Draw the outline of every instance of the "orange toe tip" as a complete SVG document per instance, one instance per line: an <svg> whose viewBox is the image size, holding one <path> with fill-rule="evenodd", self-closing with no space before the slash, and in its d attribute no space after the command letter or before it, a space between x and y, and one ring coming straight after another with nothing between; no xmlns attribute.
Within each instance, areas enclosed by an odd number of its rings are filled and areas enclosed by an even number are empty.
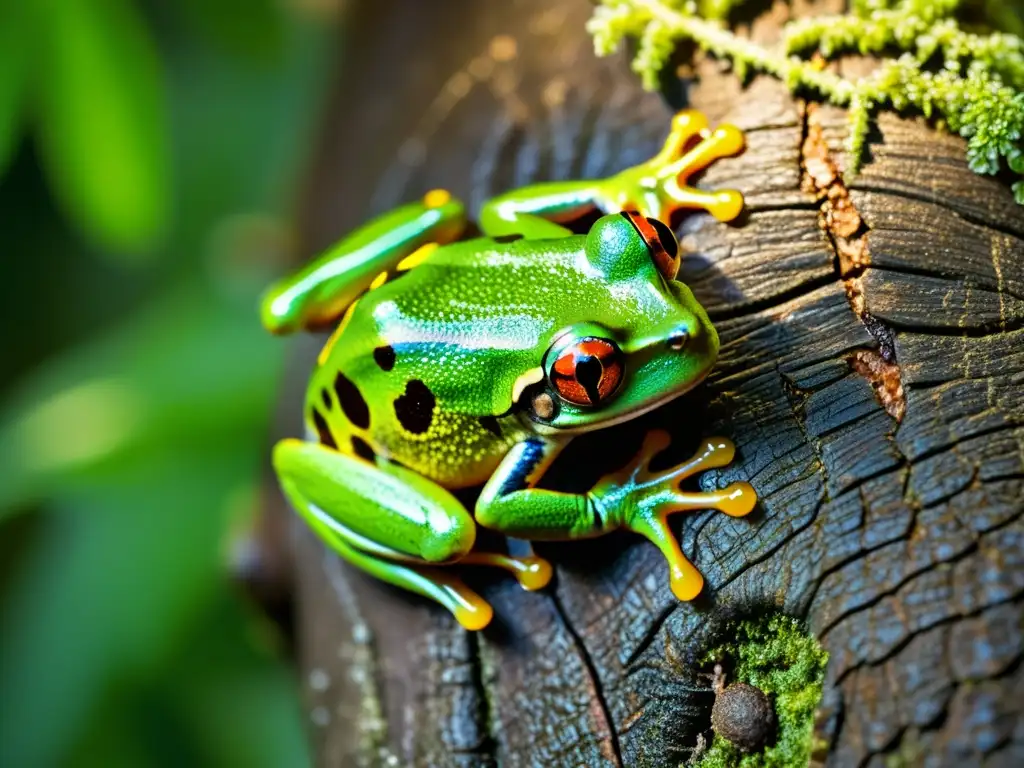
<svg viewBox="0 0 1024 768"><path fill-rule="evenodd" d="M730 484L726 489L727 497L721 508L723 512L734 517L741 517L750 513L755 507L757 500L757 493L749 483L741 481Z"/></svg>
<svg viewBox="0 0 1024 768"><path fill-rule="evenodd" d="M744 199L740 192L733 190L722 190L714 193L714 199L708 204L707 209L717 220L724 222L728 222L737 218L743 210L744 204Z"/></svg>
<svg viewBox="0 0 1024 768"><path fill-rule="evenodd" d="M745 147L745 138L743 132L735 126L729 124L725 124L718 127L712 135L712 140L716 141L722 152L731 155L741 152Z"/></svg>
<svg viewBox="0 0 1024 768"><path fill-rule="evenodd" d="M553 576L553 568L549 562L541 558L535 558L528 563L526 569L518 575L518 579L521 586L528 591L536 591L545 588L550 582Z"/></svg>
<svg viewBox="0 0 1024 768"><path fill-rule="evenodd" d="M455 611L454 615L456 619L463 628L470 631L478 631L483 629L489 624L493 617L493 610L489 604L485 603L481 603L470 607L463 607Z"/></svg>
<svg viewBox="0 0 1024 768"><path fill-rule="evenodd" d="M715 466L725 466L732 462L735 457L735 445L729 438L715 437L707 439L705 449L703 455L708 459L714 456Z"/></svg>
<svg viewBox="0 0 1024 768"><path fill-rule="evenodd" d="M703 588L703 578L697 573L672 579L671 586L672 592L680 601L689 602L695 599L701 592Z"/></svg>
<svg viewBox="0 0 1024 768"><path fill-rule="evenodd" d="M696 124L700 126L706 126L707 119L702 112L692 109L685 109L676 113L672 119L672 128L676 130L688 127L692 124Z"/></svg>

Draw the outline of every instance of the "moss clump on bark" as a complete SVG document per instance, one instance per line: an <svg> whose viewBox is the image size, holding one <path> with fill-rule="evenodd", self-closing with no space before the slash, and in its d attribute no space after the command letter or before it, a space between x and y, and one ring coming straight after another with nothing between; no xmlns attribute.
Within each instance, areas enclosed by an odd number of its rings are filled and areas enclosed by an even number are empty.
<svg viewBox="0 0 1024 768"><path fill-rule="evenodd" d="M807 765L812 753L819 747L813 733L815 710L820 700L828 655L815 638L806 632L798 622L790 617L777 615L741 621L727 627L721 636L729 639L707 651L705 662L722 663L731 682L745 682L758 688L773 699L778 731L774 742L759 752L746 754L725 739L715 736L709 748L693 763L699 768L788 768Z"/></svg>
<svg viewBox="0 0 1024 768"><path fill-rule="evenodd" d="M740 78L755 70L780 78L793 92L816 96L850 111L849 160L854 174L864 159L872 114L882 109L921 114L967 139L967 162L977 174L995 174L1008 167L1010 175L1024 177L1024 38L1007 32L974 32L957 17L968 4L965 0L854 0L849 14L795 20L784 27L782 44L768 49L730 31L724 18L745 0L600 0L588 26L599 54L612 53L626 36L639 40L633 66L648 89L657 89L662 71L679 41L690 40L703 50L731 62ZM879 63L874 72L860 78L847 78L823 68L823 62L848 53L870 56ZM1024 178L1013 182L1014 198L1024 206Z"/></svg>

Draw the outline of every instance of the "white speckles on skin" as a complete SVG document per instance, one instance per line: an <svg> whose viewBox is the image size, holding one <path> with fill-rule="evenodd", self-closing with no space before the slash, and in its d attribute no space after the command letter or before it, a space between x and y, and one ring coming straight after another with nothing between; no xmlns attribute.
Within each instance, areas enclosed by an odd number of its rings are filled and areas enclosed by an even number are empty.
<svg viewBox="0 0 1024 768"><path fill-rule="evenodd" d="M398 312L396 301L390 300L386 300L378 303L373 310L373 317L378 323L382 323L384 321L390 316Z"/></svg>

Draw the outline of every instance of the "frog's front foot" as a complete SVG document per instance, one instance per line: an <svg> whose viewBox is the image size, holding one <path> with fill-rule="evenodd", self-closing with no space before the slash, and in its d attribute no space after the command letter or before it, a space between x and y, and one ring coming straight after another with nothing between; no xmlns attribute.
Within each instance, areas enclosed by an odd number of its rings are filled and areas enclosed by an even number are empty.
<svg viewBox="0 0 1024 768"><path fill-rule="evenodd" d="M651 460L669 446L670 439L666 431L656 430L648 434L637 456L626 468L602 479L593 492L606 516L620 525L644 536L658 546L669 563L671 590L681 601L693 600L702 591L703 577L683 554L668 525L668 515L675 512L714 509L733 517L741 517L752 511L757 500L755 490L747 482L734 482L722 490L702 492L680 491L679 484L685 479L705 470L727 466L734 458L735 446L729 439L716 437L705 440L701 448L686 462L661 472L651 472L650 467Z"/></svg>
<svg viewBox="0 0 1024 768"><path fill-rule="evenodd" d="M693 110L684 110L674 116L670 133L661 151L649 161L625 170L605 180L602 184L606 210L638 210L645 216L666 222L677 209L703 209L721 221L731 221L739 215L743 207L743 196L736 190L702 191L688 185L689 178L718 159L737 154L743 150L745 142L742 132L733 125L723 125L711 130L704 114Z"/></svg>

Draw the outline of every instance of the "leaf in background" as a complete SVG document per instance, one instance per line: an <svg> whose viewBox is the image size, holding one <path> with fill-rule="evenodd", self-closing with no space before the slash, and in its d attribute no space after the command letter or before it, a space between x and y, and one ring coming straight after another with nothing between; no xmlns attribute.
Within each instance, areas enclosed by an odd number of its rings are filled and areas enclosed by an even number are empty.
<svg viewBox="0 0 1024 768"><path fill-rule="evenodd" d="M175 5L177 9L195 29L227 53L244 57L253 62L273 63L281 57L284 47L283 3L278 0L220 0L214 3L207 0L179 0Z"/></svg>
<svg viewBox="0 0 1024 768"><path fill-rule="evenodd" d="M35 547L13 573L7 599L3 602L4 628L0 641L0 764L7 766L49 766L63 764L59 759L81 736L89 715L115 687L157 674L200 620L218 588L222 559L220 541L226 527L226 505L241 480L250 475L253 457L224 452L221 447L198 443L192 451L152 451L134 466L121 468L118 484L51 505Z"/></svg>
<svg viewBox="0 0 1024 768"><path fill-rule="evenodd" d="M28 72L28 56L31 31L23 0L0 0L0 179L15 149L21 122Z"/></svg>
<svg viewBox="0 0 1024 768"><path fill-rule="evenodd" d="M169 291L164 298L113 330L56 358L22 381L0 409L0 496L0 520L41 497L58 495L79 487L116 483L121 467L153 449L177 448L184 450L218 441L234 442L234 453L256 447L265 432L271 409L281 346L262 330L248 301L234 305L215 300L209 293L191 287Z"/></svg>
<svg viewBox="0 0 1024 768"><path fill-rule="evenodd" d="M153 253L168 225L171 191L168 130L163 75L155 47L134 5L128 0L52 0L35 6L43 11L39 30L45 30L39 82L39 127L42 155L50 182L67 213L98 246L128 257Z"/></svg>
<svg viewBox="0 0 1024 768"><path fill-rule="evenodd" d="M189 641L184 643L170 680L168 696L175 719L189 732L191 742L201 758L193 763L214 766L245 766L249 768L298 768L311 765L301 707L296 705L297 682L292 671L275 662L270 648L261 633L263 617L255 617L239 599L224 594L209 610L207 619ZM262 723L258 734L251 728L252 723Z"/></svg>

